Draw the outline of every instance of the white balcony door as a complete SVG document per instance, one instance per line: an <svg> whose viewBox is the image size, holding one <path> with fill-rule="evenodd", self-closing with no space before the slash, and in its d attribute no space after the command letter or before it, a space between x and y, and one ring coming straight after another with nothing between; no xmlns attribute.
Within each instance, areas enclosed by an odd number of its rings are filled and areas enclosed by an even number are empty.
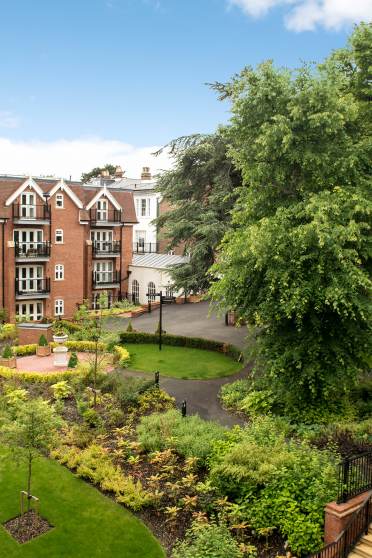
<svg viewBox="0 0 372 558"><path fill-rule="evenodd" d="M97 201L97 221L107 221L108 219L108 204L107 200L102 200L102 199Z"/></svg>
<svg viewBox="0 0 372 558"><path fill-rule="evenodd" d="M16 314L21 317L30 319L34 321L42 320L43 314L43 302L27 302L16 304Z"/></svg>
<svg viewBox="0 0 372 558"><path fill-rule="evenodd" d="M31 251L37 250L38 246L43 242L43 230L21 229L19 230L14 230L14 242L18 243L20 254L27 255Z"/></svg>
<svg viewBox="0 0 372 558"><path fill-rule="evenodd" d="M29 192L25 192L21 194L20 215L21 217L29 219L36 219L36 197L35 193Z"/></svg>
<svg viewBox="0 0 372 558"><path fill-rule="evenodd" d="M30 292L36 292L42 289L43 270L43 266L27 266L23 267L16 267L16 277L18 284L19 291Z"/></svg>
<svg viewBox="0 0 372 558"><path fill-rule="evenodd" d="M99 283L112 283L113 281L113 262L109 261L104 261L100 262L96 262L94 267L96 278L96 282Z"/></svg>
<svg viewBox="0 0 372 558"><path fill-rule="evenodd" d="M103 231L97 230L99 231L92 231L91 234L91 238L94 243L96 246L97 250L102 251L107 251L107 252L111 251L111 248L113 240L113 232L111 231Z"/></svg>
<svg viewBox="0 0 372 558"><path fill-rule="evenodd" d="M136 245L137 243L138 248L144 248L146 241L146 231L140 231L136 230L135 233Z"/></svg>

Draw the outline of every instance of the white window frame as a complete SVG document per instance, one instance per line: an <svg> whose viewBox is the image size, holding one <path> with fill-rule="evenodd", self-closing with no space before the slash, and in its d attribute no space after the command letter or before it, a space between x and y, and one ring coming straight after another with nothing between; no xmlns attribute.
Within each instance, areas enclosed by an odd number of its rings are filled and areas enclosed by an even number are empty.
<svg viewBox="0 0 372 558"><path fill-rule="evenodd" d="M152 281L151 280L148 284L148 300L151 301L155 301L156 299L156 295L155 297L156 291L156 286L154 282Z"/></svg>
<svg viewBox="0 0 372 558"><path fill-rule="evenodd" d="M16 303L16 314L20 317L26 317L34 321L40 321L43 317L43 303L40 301L20 301ZM25 312L21 311L26 308ZM32 306L32 312L30 311Z"/></svg>
<svg viewBox="0 0 372 558"><path fill-rule="evenodd" d="M55 243L58 244L63 244L64 242L64 233L63 229L56 229L55 232ZM61 240L57 240L57 236L61 236Z"/></svg>
<svg viewBox="0 0 372 558"><path fill-rule="evenodd" d="M97 201L97 221L100 222L107 222L108 220L108 213L109 209L108 202L106 199L101 199Z"/></svg>
<svg viewBox="0 0 372 558"><path fill-rule="evenodd" d="M138 280L134 279L132 281L132 299L134 303L139 303L140 287Z"/></svg>
<svg viewBox="0 0 372 558"><path fill-rule="evenodd" d="M64 264L56 264L55 267L55 279L56 281L60 281L64 280Z"/></svg>
<svg viewBox="0 0 372 558"><path fill-rule="evenodd" d="M96 279L97 284L104 283L112 283L114 278L114 273L115 269L114 264L112 260L101 260L94 263L94 271Z"/></svg>
<svg viewBox="0 0 372 558"><path fill-rule="evenodd" d="M58 209L63 209L64 207L64 195L61 193L57 193L55 199L55 208ZM62 203L59 203L60 202Z"/></svg>
<svg viewBox="0 0 372 558"><path fill-rule="evenodd" d="M64 314L64 300L62 299L55 299L54 304L54 315L57 316L63 316Z"/></svg>

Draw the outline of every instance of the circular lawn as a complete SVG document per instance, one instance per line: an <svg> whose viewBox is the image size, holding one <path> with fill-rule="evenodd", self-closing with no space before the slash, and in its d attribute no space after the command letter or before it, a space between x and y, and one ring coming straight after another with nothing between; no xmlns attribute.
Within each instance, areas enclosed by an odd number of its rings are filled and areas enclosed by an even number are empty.
<svg viewBox="0 0 372 558"><path fill-rule="evenodd" d="M125 343L125 348L130 352L130 361L129 368L135 370L149 372L159 371L161 375L183 379L192 379L197 380L217 378L231 375L241 370L243 365L230 357L222 353L208 350L175 346L163 345L161 352L157 344L143 344Z"/></svg>

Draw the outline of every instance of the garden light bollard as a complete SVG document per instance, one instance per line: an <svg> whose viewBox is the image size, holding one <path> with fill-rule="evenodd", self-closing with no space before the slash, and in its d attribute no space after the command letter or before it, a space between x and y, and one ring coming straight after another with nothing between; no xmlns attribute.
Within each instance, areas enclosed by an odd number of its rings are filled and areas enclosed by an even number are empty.
<svg viewBox="0 0 372 558"><path fill-rule="evenodd" d="M183 418L186 417L187 411L187 405L186 400L183 400L181 406L181 413Z"/></svg>
<svg viewBox="0 0 372 558"><path fill-rule="evenodd" d="M155 385L158 389L159 387L159 379L160 375L159 371L156 371L155 374Z"/></svg>

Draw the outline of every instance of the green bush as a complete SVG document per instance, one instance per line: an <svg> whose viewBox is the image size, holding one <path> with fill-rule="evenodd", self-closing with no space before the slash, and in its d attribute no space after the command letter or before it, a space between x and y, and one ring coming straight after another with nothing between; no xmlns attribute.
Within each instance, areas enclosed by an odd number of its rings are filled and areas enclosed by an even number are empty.
<svg viewBox="0 0 372 558"><path fill-rule="evenodd" d="M2 356L5 359L9 359L13 357L13 353L11 348L9 345L5 345L3 349Z"/></svg>
<svg viewBox="0 0 372 558"><path fill-rule="evenodd" d="M119 372L113 372L105 377L102 387L102 391L112 393L122 409L126 409L127 407L137 403L139 396L146 391L154 386L154 381L140 378L130 377L125 377Z"/></svg>
<svg viewBox="0 0 372 558"><path fill-rule="evenodd" d="M240 379L236 381L222 386L220 392L220 397L222 404L225 408L233 410L237 410L241 401L243 400L246 395L248 395L251 389L251 380L245 379Z"/></svg>
<svg viewBox="0 0 372 558"><path fill-rule="evenodd" d="M173 448L181 455L185 457L197 457L200 464L205 464L212 451L215 442L224 438L227 429L214 422L202 420L198 415L183 417L177 410L170 410L165 413L155 413L151 415L142 417L140 423L137 428L138 438L143 448L147 451L154 451L163 450L167 448Z"/></svg>
<svg viewBox="0 0 372 558"><path fill-rule="evenodd" d="M228 529L225 525L219 525L215 523L209 523L201 524L195 521L187 531L184 540L176 544L173 550L172 558L243 558L243 555L236 540L232 536ZM254 556L253 552L250 557Z"/></svg>
<svg viewBox="0 0 372 558"><path fill-rule="evenodd" d="M241 430L230 443L223 446L216 445L209 461L210 467L209 479L218 490L239 505L242 521L247 521L255 530L275 528L288 540L289 546L293 552L303 554L317 551L323 544L324 505L333 500L337 493L337 467L338 457L327 451L322 451L312 448L306 443L296 443L287 439L291 429L290 425L284 421L267 417L260 417L253 420L252 424Z"/></svg>
<svg viewBox="0 0 372 558"><path fill-rule="evenodd" d="M135 331L132 325L132 321L130 320L129 319L128 325L126 329L127 334L128 333L132 333L135 332Z"/></svg>
<svg viewBox="0 0 372 558"><path fill-rule="evenodd" d="M68 368L73 369L71 368L76 368L78 364L78 360L77 353L74 351L73 351L70 356L68 363Z"/></svg>
<svg viewBox="0 0 372 558"><path fill-rule="evenodd" d="M65 399L70 395L72 391L70 386L66 380L63 380L51 385L52 392L53 390L53 395L56 400L61 400Z"/></svg>
<svg viewBox="0 0 372 558"><path fill-rule="evenodd" d="M372 377L361 380L356 386L355 386L351 392L350 398L357 413L359 418L364 419L372 416Z"/></svg>
<svg viewBox="0 0 372 558"><path fill-rule="evenodd" d="M242 359L241 351L236 346L217 341L200 338L189 337L167 334L163 334L162 339L164 345L188 347L214 351L224 353L237 361ZM139 344L158 343L158 335L154 333L155 334L140 332L122 332L120 335L120 341L122 344L129 343L137 343Z"/></svg>
<svg viewBox="0 0 372 558"><path fill-rule="evenodd" d="M38 344L41 348L42 347L48 346L48 342L45 336L42 334L39 338Z"/></svg>

